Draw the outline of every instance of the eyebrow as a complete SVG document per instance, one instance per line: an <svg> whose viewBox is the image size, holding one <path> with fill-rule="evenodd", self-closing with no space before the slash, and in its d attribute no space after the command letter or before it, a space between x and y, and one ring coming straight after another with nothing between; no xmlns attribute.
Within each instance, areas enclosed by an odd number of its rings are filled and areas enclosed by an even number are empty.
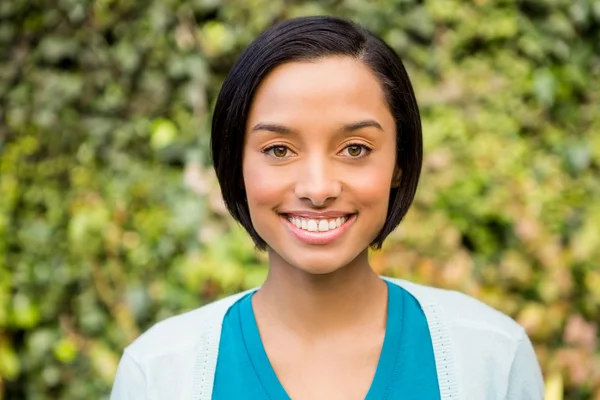
<svg viewBox="0 0 600 400"><path fill-rule="evenodd" d="M287 134L291 133L294 131L293 130L282 125L275 124L261 123L257 123L251 130L252 132L257 131L268 131L276 133Z"/></svg>
<svg viewBox="0 0 600 400"><path fill-rule="evenodd" d="M252 132L257 131L268 131L276 133L285 134L293 133L295 131L289 128L282 125L265 123L257 123L251 130ZM344 125L340 130L346 132L351 132L359 130L365 128L369 127L373 127L379 130L383 131L382 127L379 123L374 120L364 120L357 122L353 123Z"/></svg>
<svg viewBox="0 0 600 400"><path fill-rule="evenodd" d="M351 132L362 129L368 127L373 127L379 130L383 131L382 127L379 123L374 120L365 120L346 125L342 128L342 130L347 132Z"/></svg>

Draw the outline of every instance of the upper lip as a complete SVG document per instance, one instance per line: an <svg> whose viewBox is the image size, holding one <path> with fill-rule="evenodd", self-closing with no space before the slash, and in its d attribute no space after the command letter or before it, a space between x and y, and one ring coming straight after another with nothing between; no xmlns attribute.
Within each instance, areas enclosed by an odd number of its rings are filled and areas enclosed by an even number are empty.
<svg viewBox="0 0 600 400"><path fill-rule="evenodd" d="M281 214L297 217L302 217L312 219L323 219L332 218L345 217L349 215L355 213L351 212L337 211L332 210L330 211L319 212L309 211L289 211L281 212Z"/></svg>

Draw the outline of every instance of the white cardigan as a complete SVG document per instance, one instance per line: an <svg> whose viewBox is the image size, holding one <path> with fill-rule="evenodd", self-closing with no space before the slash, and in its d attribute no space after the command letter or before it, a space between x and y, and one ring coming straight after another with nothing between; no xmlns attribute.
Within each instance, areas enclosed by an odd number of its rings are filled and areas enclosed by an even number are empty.
<svg viewBox="0 0 600 400"><path fill-rule="evenodd" d="M408 281L384 278L401 286L416 298L425 313L431 335L441 396L442 400L462 399L475 400L511 399L518 400L539 400L544 398L544 385L540 369L533 348L523 328L507 316L464 294L415 284ZM190 312L166 320L157 324L141 336L125 350L119 365L111 396L111 400L162 399L181 399L206 400L211 399L219 346L222 322L227 311L244 293L240 293L223 299Z"/></svg>

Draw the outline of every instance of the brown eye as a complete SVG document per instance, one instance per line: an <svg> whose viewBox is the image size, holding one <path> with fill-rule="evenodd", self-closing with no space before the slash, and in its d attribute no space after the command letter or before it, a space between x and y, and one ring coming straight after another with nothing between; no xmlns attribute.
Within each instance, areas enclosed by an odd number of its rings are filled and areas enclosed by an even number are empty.
<svg viewBox="0 0 600 400"><path fill-rule="evenodd" d="M286 157L288 154L288 148L283 146L276 146L272 148L271 149L272 153L275 157L280 158Z"/></svg>
<svg viewBox="0 0 600 400"><path fill-rule="evenodd" d="M363 146L357 145L351 145L347 147L348 154L352 157L358 157L362 154L363 148Z"/></svg>
<svg viewBox="0 0 600 400"><path fill-rule="evenodd" d="M361 159L367 156L371 153L372 149L364 144L348 144L343 150L341 154L342 155L351 159Z"/></svg>

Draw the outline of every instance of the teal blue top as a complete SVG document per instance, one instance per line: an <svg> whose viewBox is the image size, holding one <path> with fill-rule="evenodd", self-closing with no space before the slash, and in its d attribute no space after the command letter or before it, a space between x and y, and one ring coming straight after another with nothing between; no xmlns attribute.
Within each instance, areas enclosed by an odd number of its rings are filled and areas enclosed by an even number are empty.
<svg viewBox="0 0 600 400"><path fill-rule="evenodd" d="M417 300L400 286L388 282L388 311L385 338L374 378L365 400L402 399L436 400L441 399L431 338L425 316ZM262 343L254 315L251 298L254 292L241 298L228 311L223 322L214 384L213 399L219 400L240 399L290 399L278 379L270 363Z"/></svg>

